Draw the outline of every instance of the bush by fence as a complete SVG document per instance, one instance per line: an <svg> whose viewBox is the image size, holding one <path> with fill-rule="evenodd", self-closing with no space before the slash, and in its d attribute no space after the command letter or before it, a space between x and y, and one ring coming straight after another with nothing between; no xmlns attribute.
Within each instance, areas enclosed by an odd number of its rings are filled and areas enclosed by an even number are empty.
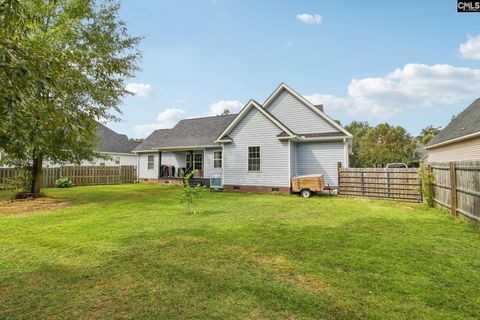
<svg viewBox="0 0 480 320"><path fill-rule="evenodd" d="M343 168L339 164L339 186L338 193L341 195L367 197L414 202L422 202L421 182L418 173L418 169L401 169L371 168Z"/></svg>
<svg viewBox="0 0 480 320"><path fill-rule="evenodd" d="M434 175L435 179L433 186L434 201L439 205L444 207L450 209L453 215L461 214L473 220L480 221L480 161L462 161L459 162L430 163L429 168Z"/></svg>
<svg viewBox="0 0 480 320"><path fill-rule="evenodd" d="M68 166L53 168L43 168L43 174L42 187L55 187L56 180L63 177L68 177L74 185L101 185L127 183L132 183L136 181L137 174L136 166ZM11 168L0 168L0 184L16 178L23 169Z"/></svg>

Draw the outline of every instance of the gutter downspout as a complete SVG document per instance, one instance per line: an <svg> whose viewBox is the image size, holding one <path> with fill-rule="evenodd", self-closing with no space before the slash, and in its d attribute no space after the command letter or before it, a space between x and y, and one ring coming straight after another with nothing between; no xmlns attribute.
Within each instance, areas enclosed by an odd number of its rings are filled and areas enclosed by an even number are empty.
<svg viewBox="0 0 480 320"><path fill-rule="evenodd" d="M139 181L140 177L139 179L140 169L140 155L139 153L135 154L137 155L137 167L136 182L139 183L140 179Z"/></svg>

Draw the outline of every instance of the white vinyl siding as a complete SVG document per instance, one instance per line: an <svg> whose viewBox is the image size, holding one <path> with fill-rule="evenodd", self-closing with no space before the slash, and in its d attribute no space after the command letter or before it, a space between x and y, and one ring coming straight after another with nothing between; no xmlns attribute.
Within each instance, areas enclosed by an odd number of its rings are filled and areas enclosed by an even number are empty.
<svg viewBox="0 0 480 320"><path fill-rule="evenodd" d="M256 109L251 109L248 113L229 135L233 139L233 143L226 143L224 146L223 162L224 168L224 184L234 185L270 186L279 187L289 187L289 163L288 142L279 140L276 136L282 131ZM261 154L261 170L258 172L248 172L248 146L260 146Z"/></svg>
<svg viewBox="0 0 480 320"><path fill-rule="evenodd" d="M214 152L222 152L222 149L206 149L205 151L204 166L204 177L206 178L210 178L213 173L217 174L221 174L223 170L222 168L214 168Z"/></svg>
<svg viewBox="0 0 480 320"><path fill-rule="evenodd" d="M140 153L139 156L139 164L138 173L139 179L157 179L158 177L158 153ZM152 155L154 158L154 169L152 170L148 170L148 155Z"/></svg>
<svg viewBox="0 0 480 320"><path fill-rule="evenodd" d="M120 154L110 153L105 155L110 158L104 159L97 158L90 161L82 161L79 166L97 166L101 163L105 163L105 166L133 165L137 166L137 154ZM51 168L63 166L70 166L77 165L79 164L65 163L61 164L57 163L52 163L48 160L43 163L44 167L49 167ZM115 163L117 158L119 158L120 162L119 164Z"/></svg>
<svg viewBox="0 0 480 320"><path fill-rule="evenodd" d="M162 152L161 165L174 166L176 171L180 168L186 167L185 166L185 164L186 152Z"/></svg>
<svg viewBox="0 0 480 320"><path fill-rule="evenodd" d="M342 162L342 165L345 166L345 159L344 144L341 140L337 142L321 142L299 143L297 144L296 153L296 167L298 175L317 174L324 174L325 185L338 186L338 162Z"/></svg>
<svg viewBox="0 0 480 320"><path fill-rule="evenodd" d="M283 90L268 107L268 111L269 111L292 131L299 134L312 133L335 132L340 132L319 115L288 92Z"/></svg>
<svg viewBox="0 0 480 320"><path fill-rule="evenodd" d="M480 160L480 137L475 138L456 142L435 148L428 149L428 162L444 162L451 161L474 160Z"/></svg>

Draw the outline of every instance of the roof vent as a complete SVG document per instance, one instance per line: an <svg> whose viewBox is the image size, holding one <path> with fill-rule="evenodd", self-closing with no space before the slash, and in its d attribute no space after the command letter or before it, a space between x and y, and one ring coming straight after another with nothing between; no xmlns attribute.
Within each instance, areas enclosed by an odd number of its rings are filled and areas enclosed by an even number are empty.
<svg viewBox="0 0 480 320"><path fill-rule="evenodd" d="M315 105L315 107L319 109L319 110L323 112L324 110L323 104L318 104L320 105Z"/></svg>

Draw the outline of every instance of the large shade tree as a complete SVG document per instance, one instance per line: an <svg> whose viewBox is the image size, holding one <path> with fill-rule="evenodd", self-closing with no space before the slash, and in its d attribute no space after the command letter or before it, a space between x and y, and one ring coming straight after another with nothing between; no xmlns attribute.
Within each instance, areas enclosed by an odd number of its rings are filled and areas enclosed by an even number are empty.
<svg viewBox="0 0 480 320"><path fill-rule="evenodd" d="M361 157L361 153L360 153L363 148L364 139L370 130L372 129L368 122L353 121L344 128L353 135L353 142L352 153L349 158L350 160L350 166L359 168L364 166L363 160Z"/></svg>
<svg viewBox="0 0 480 320"><path fill-rule="evenodd" d="M415 139L402 127L398 126L392 126L387 123L382 123L370 129L363 139L361 149L359 152L359 157L362 165L368 167L390 163L397 163L399 162L409 164L412 162L415 157L416 143Z"/></svg>
<svg viewBox="0 0 480 320"><path fill-rule="evenodd" d="M31 174L30 193L40 193L42 165L45 160L56 162L78 162L98 156L95 151L97 141L95 133L99 121L114 120L122 98L130 93L125 88L125 82L136 70L140 56L138 45L141 39L129 34L125 24L118 16L119 4L113 1L76 0L0 0L0 107L0 148L5 155L2 161L13 165L27 167Z"/></svg>

